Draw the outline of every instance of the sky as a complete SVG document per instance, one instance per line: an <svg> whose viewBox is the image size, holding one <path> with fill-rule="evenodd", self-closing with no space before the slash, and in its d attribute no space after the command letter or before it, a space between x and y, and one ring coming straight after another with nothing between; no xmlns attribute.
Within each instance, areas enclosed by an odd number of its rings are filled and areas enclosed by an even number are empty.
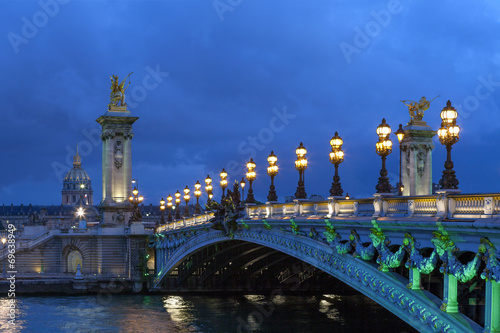
<svg viewBox="0 0 500 333"><path fill-rule="evenodd" d="M109 101L110 74L122 78L132 71L126 95L129 111L140 119L134 125L132 173L147 204L158 204L160 199L204 179L209 174L217 185L221 168L228 170L230 181L242 178L246 162L252 157L257 165L254 191L256 199L265 202L270 182L266 172L268 156L272 149L278 158L279 172L275 179L279 201L295 193L299 173L294 169L295 151L301 141L307 149L308 165L305 175L306 194L328 195L335 169L329 161L329 141L337 130L344 141L345 161L338 167L342 188L353 197L370 197L374 194L382 161L375 151L376 129L384 117L394 131L409 121L408 108L399 101L439 96L425 113L424 120L436 131L441 124L439 113L449 99L459 112L460 141L453 146L452 155L460 189L465 193L500 192L500 37L500 3L492 1L331 0L327 1L285 0L192 0L164 1L2 0L0 4L1 97L0 102L0 204L61 204L62 178L72 165L75 147L78 142L83 167L92 179L95 204L102 200L100 126L94 121L106 112ZM432 169L434 183L441 178L447 151L435 136ZM399 159L396 136L392 136L394 149L386 162L392 184L397 183ZM215 198L220 197L220 189L215 185Z"/></svg>

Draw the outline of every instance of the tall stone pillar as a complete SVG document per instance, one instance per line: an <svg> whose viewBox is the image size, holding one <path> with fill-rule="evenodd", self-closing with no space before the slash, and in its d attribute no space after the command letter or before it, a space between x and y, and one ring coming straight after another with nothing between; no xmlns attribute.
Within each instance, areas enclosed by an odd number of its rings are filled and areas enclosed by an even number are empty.
<svg viewBox="0 0 500 333"><path fill-rule="evenodd" d="M102 203L104 211L104 224L122 224L128 220L122 213L133 210L127 199L132 193L131 184L132 179L131 172L132 160L131 155L132 125L139 117L132 117L126 106L110 105L107 112L96 120L102 127L102 131L101 138L103 142L102 157L102 182L103 184Z"/></svg>
<svg viewBox="0 0 500 333"><path fill-rule="evenodd" d="M433 136L437 133L424 121L420 120L411 119L407 126L403 127L405 134L401 143L402 151L402 159L401 163L402 181L404 187L403 196L428 195L432 194L432 151L435 147L432 140Z"/></svg>

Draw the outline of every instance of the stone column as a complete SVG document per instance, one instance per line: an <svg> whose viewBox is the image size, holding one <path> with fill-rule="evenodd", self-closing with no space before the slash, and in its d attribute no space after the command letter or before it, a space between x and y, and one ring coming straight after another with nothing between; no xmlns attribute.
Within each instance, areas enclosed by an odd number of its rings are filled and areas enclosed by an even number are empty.
<svg viewBox="0 0 500 333"><path fill-rule="evenodd" d="M409 280L410 282L408 286L407 284L407 287L413 290L420 290L422 289L421 284L421 274L418 270L418 269L414 267L410 267L409 274Z"/></svg>
<svg viewBox="0 0 500 333"><path fill-rule="evenodd" d="M103 173L103 196L102 201L104 212L104 219L103 224L121 224L128 222L121 218L119 220L112 218L123 212L132 211L132 208L127 199L131 194L131 183L132 177L131 173L132 165L131 153L132 125L139 117L132 117L126 106L110 106L107 112L96 120L102 127L102 132L101 137L103 141L102 167Z"/></svg>
<svg viewBox="0 0 500 333"><path fill-rule="evenodd" d="M487 279L486 284L486 293L485 316L485 328L484 332L492 333L495 332L500 332L500 284L494 280Z"/></svg>
<svg viewBox="0 0 500 333"><path fill-rule="evenodd" d="M124 154L123 158L124 160L123 171L124 169L123 176L123 182L125 186L124 190L128 197L132 191L132 183L131 185L132 173L131 167L132 165L132 158L131 141L133 137L133 133L129 132L124 135L125 142L124 140Z"/></svg>
<svg viewBox="0 0 500 333"><path fill-rule="evenodd" d="M434 146L432 139L436 132L422 120L412 120L404 127L405 135L401 144L402 150L402 182L404 186L403 195L407 196L424 195L428 195L432 194L432 150Z"/></svg>
<svg viewBox="0 0 500 333"><path fill-rule="evenodd" d="M440 309L448 313L458 313L458 307L457 294L458 296L457 287L457 279L453 275L445 273L444 275L443 296L443 302Z"/></svg>

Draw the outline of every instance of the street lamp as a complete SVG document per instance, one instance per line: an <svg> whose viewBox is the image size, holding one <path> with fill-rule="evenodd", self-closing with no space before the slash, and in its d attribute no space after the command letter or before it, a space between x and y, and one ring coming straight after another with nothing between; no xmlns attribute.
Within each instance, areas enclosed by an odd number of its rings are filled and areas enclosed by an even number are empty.
<svg viewBox="0 0 500 333"><path fill-rule="evenodd" d="M199 215L201 214L201 209L199 203L199 198L201 195L201 185L197 179L197 181L194 186L195 188L194 194L196 198L196 202L194 214Z"/></svg>
<svg viewBox="0 0 500 333"><path fill-rule="evenodd" d="M180 212L181 194L178 189L175 194L175 202L176 206L175 219L177 220L181 219Z"/></svg>
<svg viewBox="0 0 500 333"><path fill-rule="evenodd" d="M172 222L173 220L171 212L172 211L172 207L173 203L172 202L173 199L171 195L169 194L167 198L167 202L168 212L167 220L168 222Z"/></svg>
<svg viewBox="0 0 500 333"><path fill-rule="evenodd" d="M189 196L190 190L187 185L186 188L182 191L184 191L184 200L186 203L184 214L185 217L189 217L190 215L188 205L188 203L190 199L190 194Z"/></svg>
<svg viewBox="0 0 500 333"><path fill-rule="evenodd" d="M220 173L221 182L220 180L220 186L222 189L222 199L226 198L225 197L225 189L227 186L227 173L224 168L223 168L221 172Z"/></svg>
<svg viewBox="0 0 500 333"><path fill-rule="evenodd" d="M211 200L212 196L212 190L213 188L211 184L212 182L212 180L208 174L205 180L206 186L205 185L205 190L207 194L208 197L207 204L209 204Z"/></svg>
<svg viewBox="0 0 500 333"><path fill-rule="evenodd" d="M256 177L255 169L256 165L251 157L250 161L246 164L247 170L246 177L249 182L249 187L247 196L246 203L255 203L255 201L253 193L252 184Z"/></svg>
<svg viewBox="0 0 500 333"><path fill-rule="evenodd" d="M129 197L129 201L132 205L133 204L135 209L131 219L132 222L138 222L142 221L142 215L140 211L139 205L143 200L143 196L139 196L138 194L139 192L135 186L132 192L133 195Z"/></svg>
<svg viewBox="0 0 500 333"><path fill-rule="evenodd" d="M403 194L404 187L402 183L402 140L404 139L405 133L401 123L400 125L399 123L399 127L398 129L394 134L397 136L399 144L399 182L398 186L399 196L402 196Z"/></svg>
<svg viewBox="0 0 500 333"><path fill-rule="evenodd" d="M84 214L84 210L83 207L79 207L76 213L76 214L78 217L80 221L83 217L85 213Z"/></svg>
<svg viewBox="0 0 500 333"><path fill-rule="evenodd" d="M339 164L343 162L344 158L344 153L342 149L343 142L342 138L338 136L338 132L335 132L335 136L330 140L330 144L333 150L329 153L330 161L335 167L335 173L333 179L332 186L330 190L330 194L335 197L339 197L343 196L343 192L338 174L338 168Z"/></svg>
<svg viewBox="0 0 500 333"><path fill-rule="evenodd" d="M307 195L305 191L304 180L304 173L307 168L307 159L305 156L307 152L306 148L304 147L302 141L299 146L296 150L297 159L295 162L295 167L299 172L299 178L297 190L294 196L298 199L307 199Z"/></svg>
<svg viewBox="0 0 500 333"><path fill-rule="evenodd" d="M387 175L388 173L386 169L386 158L392 151L392 142L389 137L391 130L390 126L386 122L385 117L381 123L378 127L376 131L379 137L379 140L376 144L376 151L378 155L382 157L382 166L378 183L376 186L377 193L391 193L391 187Z"/></svg>
<svg viewBox="0 0 500 333"><path fill-rule="evenodd" d="M6 267L5 262L7 259L7 255L5 255L3 262L3 277L6 278ZM6 237L2 238L3 249L5 249L6 238L4 238Z"/></svg>
<svg viewBox="0 0 500 333"><path fill-rule="evenodd" d="M164 216L165 204L165 200L162 198L160 201L161 218L160 223L161 224L165 224Z"/></svg>
<svg viewBox="0 0 500 333"><path fill-rule="evenodd" d="M450 100L448 100L445 108L441 112L441 116L442 122L441 127L438 131L439 141L446 146L447 152L447 158L445 164L445 170L443 171L443 175L439 183L441 189L453 189L458 190L458 186L459 182L456 178L453 168L454 165L451 159L451 153L452 145L459 141L459 137L460 127L456 123L456 119L458 115L456 109L451 106Z"/></svg>
<svg viewBox="0 0 500 333"><path fill-rule="evenodd" d="M242 191L242 196L241 194L242 202L244 202L244 188L246 184L245 179L244 181L244 177L243 176L240 182L240 184Z"/></svg>
<svg viewBox="0 0 500 333"><path fill-rule="evenodd" d="M277 201L278 201L277 195L275 190L274 181L274 177L278 174L277 157L272 150L271 152L267 159L269 164L269 166L267 169L267 173L271 178L271 183L270 187L269 194L267 198L270 202Z"/></svg>

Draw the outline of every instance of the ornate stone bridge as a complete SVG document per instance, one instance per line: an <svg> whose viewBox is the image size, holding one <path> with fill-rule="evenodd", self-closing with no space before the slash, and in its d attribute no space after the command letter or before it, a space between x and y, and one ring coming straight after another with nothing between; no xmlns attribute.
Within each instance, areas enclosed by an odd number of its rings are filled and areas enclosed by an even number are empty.
<svg viewBox="0 0 500 333"><path fill-rule="evenodd" d="M248 269L251 264L258 268L250 274L269 268L273 263L258 266L259 260L279 252L298 259L336 278L372 299L420 331L439 332L500 332L500 194L462 195L443 195L436 196L396 197L379 197L355 200L335 200L312 202L297 200L290 204L273 203L257 206L248 204L232 225L222 223L222 230L213 229L213 213L185 219L159 227L154 244L156 251L156 269L155 288L161 288L166 279L175 277L178 281L196 272L199 280L215 272L220 279L225 279L235 271ZM240 260L236 256L229 262L220 259L220 253L235 253L227 250L238 246Z"/></svg>

